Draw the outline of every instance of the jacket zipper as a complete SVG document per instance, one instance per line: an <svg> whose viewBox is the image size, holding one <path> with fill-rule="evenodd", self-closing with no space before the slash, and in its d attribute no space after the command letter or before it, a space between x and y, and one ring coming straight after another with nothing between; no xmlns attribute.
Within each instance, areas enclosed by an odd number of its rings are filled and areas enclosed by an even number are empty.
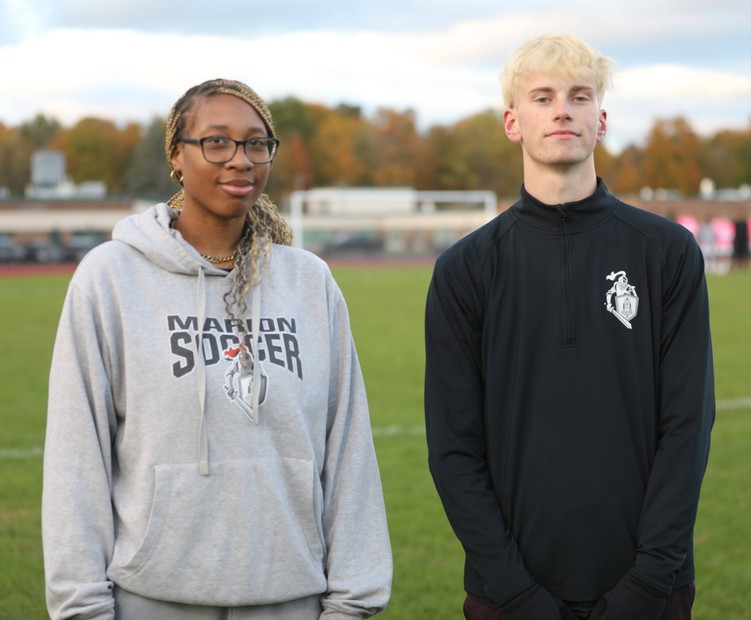
<svg viewBox="0 0 751 620"><path fill-rule="evenodd" d="M557 205L556 208L558 212L562 227L564 240L563 259L563 332L562 344L564 348L570 348L574 346L574 335L573 320L571 272L570 257L570 243L567 222L567 211L563 205Z"/></svg>

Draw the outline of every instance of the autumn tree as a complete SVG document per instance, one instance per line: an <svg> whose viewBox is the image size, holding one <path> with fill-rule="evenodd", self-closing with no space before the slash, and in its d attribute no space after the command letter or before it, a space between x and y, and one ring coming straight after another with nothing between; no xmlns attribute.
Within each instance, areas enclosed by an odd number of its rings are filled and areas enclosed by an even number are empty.
<svg viewBox="0 0 751 620"><path fill-rule="evenodd" d="M281 143L273 164L273 171L267 188L270 194L278 197L296 190L306 189L312 186L314 174L312 167L310 151L310 142L316 130L316 107L305 103L295 97L289 97L276 101L272 101L269 105L274 121L276 133Z"/></svg>
<svg viewBox="0 0 751 620"><path fill-rule="evenodd" d="M617 159L607 148L602 142L596 146L594 153L594 159L597 175L604 179L611 178L618 165Z"/></svg>
<svg viewBox="0 0 751 620"><path fill-rule="evenodd" d="M445 130L433 128L428 134L427 157L434 162L437 172L433 176L434 189L449 190L492 190L499 196L517 195L522 179L521 151L519 145L509 141L504 133L502 122L495 111L487 110L462 120Z"/></svg>
<svg viewBox="0 0 751 620"><path fill-rule="evenodd" d="M417 130L415 112L410 110L400 112L392 109L382 108L377 111L373 122L372 145L372 183L377 186L396 186L415 187L418 176L417 166L421 153L422 139Z"/></svg>
<svg viewBox="0 0 751 620"><path fill-rule="evenodd" d="M701 159L703 172L706 177L712 179L718 188L736 188L743 184L751 184L751 128L743 131L724 130L717 133L706 141L703 150Z"/></svg>
<svg viewBox="0 0 751 620"><path fill-rule="evenodd" d="M369 185L371 181L370 169L366 163L371 158L367 151L371 142L368 124L359 116L343 115L333 110L323 116L310 143L314 184L319 186L332 185L352 186Z"/></svg>
<svg viewBox="0 0 751 620"><path fill-rule="evenodd" d="M56 119L48 118L41 114L37 114L32 120L22 124L19 130L20 137L29 147L33 151L47 148L57 135L61 129L60 123Z"/></svg>
<svg viewBox="0 0 751 620"><path fill-rule="evenodd" d="M179 189L178 185L169 178L170 171L165 152L165 121L160 118L154 118L151 122L141 133L140 140L132 150L130 161L123 177L124 190L127 195L142 198L149 198L161 201L166 200Z"/></svg>
<svg viewBox="0 0 751 620"><path fill-rule="evenodd" d="M14 195L22 195L30 181L31 173L31 157L35 151L48 148L50 144L62 130L60 124L54 119L38 114L30 121L23 123L18 128L13 128L0 124L0 187L7 187Z"/></svg>
<svg viewBox="0 0 751 620"><path fill-rule="evenodd" d="M644 157L643 150L633 144L626 147L618 156L614 158L614 165L601 175L612 192L619 195L632 194L638 193L645 184L642 170ZM596 156L596 165L598 160Z"/></svg>
<svg viewBox="0 0 751 620"><path fill-rule="evenodd" d="M700 163L701 140L683 117L677 117L673 119L657 119L649 133L644 151L643 176L643 185L653 188L674 189L684 194L692 195L697 193L703 176Z"/></svg>
<svg viewBox="0 0 751 620"><path fill-rule="evenodd" d="M6 188L13 194L18 195L22 194L29 180L30 162L30 155L22 143L18 129L5 126L0 122L0 187Z"/></svg>
<svg viewBox="0 0 751 620"><path fill-rule="evenodd" d="M280 204L291 191L319 186L409 186L421 190L493 190L500 198L517 196L522 180L521 149L505 137L501 118L490 109L446 125L434 125L421 133L413 111L381 108L370 118L364 116L360 106L343 103L333 107L289 97L269 102L281 146L273 165L268 191ZM178 188L170 180L163 150L164 121L156 119L144 127L132 123L120 128L111 121L88 117L67 129L51 118L39 115L15 128L0 124L0 185L21 196L30 180L31 153L40 149L60 150L66 155L68 174L75 183L92 180L104 180L110 193L164 200ZM645 187L675 189L687 195L696 195L702 178L710 177L720 189L751 183L751 127L744 130L724 130L706 138L699 138L684 118L657 119L643 146L631 145L615 156L600 144L595 151L596 170L616 194L633 194Z"/></svg>
<svg viewBox="0 0 751 620"><path fill-rule="evenodd" d="M112 121L89 117L83 119L71 128L58 144L66 156L68 172L72 181L77 184L87 181L104 181L110 193L118 193L122 191L125 171L129 165L132 154L140 135L140 127L135 124L130 124L120 131Z"/></svg>
<svg viewBox="0 0 751 620"><path fill-rule="evenodd" d="M285 139L289 136L295 135L299 136L305 140L309 140L315 132L315 114L312 106L295 97L288 97L270 102L268 106L272 114L276 133L280 138Z"/></svg>
<svg viewBox="0 0 751 620"><path fill-rule="evenodd" d="M303 190L312 187L313 174L308 145L302 137L295 133L286 137L282 142L272 165L272 171L265 191L278 201L283 196L297 190Z"/></svg>
<svg viewBox="0 0 751 620"><path fill-rule="evenodd" d="M434 125L429 128L423 137L422 152L420 159L416 164L416 188L420 190L438 190L443 189L442 181L450 174L452 164L450 154L453 142L452 133L449 127L438 125Z"/></svg>

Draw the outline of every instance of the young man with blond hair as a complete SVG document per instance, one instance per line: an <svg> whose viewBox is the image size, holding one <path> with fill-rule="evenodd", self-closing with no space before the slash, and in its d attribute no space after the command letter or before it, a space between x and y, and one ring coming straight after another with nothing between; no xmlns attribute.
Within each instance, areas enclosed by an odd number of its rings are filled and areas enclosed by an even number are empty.
<svg viewBox="0 0 751 620"><path fill-rule="evenodd" d="M612 83L612 62L573 36L542 36L525 44L514 54L502 72L505 134L522 149L524 180L520 200L494 220L453 245L437 260L427 299L425 409L430 468L447 516L466 553L464 616L469 620L682 620L690 618L694 594L693 530L714 416L713 366L702 253L688 231L666 219L631 207L612 195L595 171L594 149L605 137L608 116L600 104Z"/></svg>

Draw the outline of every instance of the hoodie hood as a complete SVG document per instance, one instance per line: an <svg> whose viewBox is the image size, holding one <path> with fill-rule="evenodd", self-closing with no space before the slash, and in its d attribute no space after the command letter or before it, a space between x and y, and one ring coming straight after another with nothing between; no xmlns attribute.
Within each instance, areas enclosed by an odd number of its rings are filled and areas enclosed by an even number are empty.
<svg viewBox="0 0 751 620"><path fill-rule="evenodd" d="M187 275L199 275L199 271L205 271L206 275L218 275L225 276L226 272L205 261L195 249L185 241L179 231L171 228L171 224L179 215L179 211L174 210L165 203L161 203L141 213L133 215L117 223L112 231L112 239L127 244L140 252L153 263L169 272Z"/></svg>

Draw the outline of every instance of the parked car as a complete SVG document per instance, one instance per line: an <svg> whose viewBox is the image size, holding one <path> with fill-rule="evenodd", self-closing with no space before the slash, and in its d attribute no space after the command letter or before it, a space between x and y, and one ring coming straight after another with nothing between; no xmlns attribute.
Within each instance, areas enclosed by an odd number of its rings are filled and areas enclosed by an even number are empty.
<svg viewBox="0 0 751 620"><path fill-rule="evenodd" d="M381 252L384 248L384 241L379 237L361 233L355 233L351 234L347 233L335 237L334 240L324 246L324 255L345 255L372 254Z"/></svg>
<svg viewBox="0 0 751 620"><path fill-rule="evenodd" d="M34 262L43 263L60 263L65 261L65 252L61 245L56 240L47 238L37 238L28 243L27 248L28 258Z"/></svg>
<svg viewBox="0 0 751 620"><path fill-rule="evenodd" d="M104 234L96 231L80 231L72 234L65 245L65 254L67 260L78 262L92 249L101 243L105 240Z"/></svg>
<svg viewBox="0 0 751 620"><path fill-rule="evenodd" d="M26 260L27 254L25 247L18 242L10 235L6 234L2 234L0 237L0 262L9 263L22 262Z"/></svg>
<svg viewBox="0 0 751 620"><path fill-rule="evenodd" d="M105 235L97 231L78 231L71 234L67 241L61 234L54 232L47 237L37 238L27 245L29 258L35 262L46 263L79 262L88 251L105 240Z"/></svg>

